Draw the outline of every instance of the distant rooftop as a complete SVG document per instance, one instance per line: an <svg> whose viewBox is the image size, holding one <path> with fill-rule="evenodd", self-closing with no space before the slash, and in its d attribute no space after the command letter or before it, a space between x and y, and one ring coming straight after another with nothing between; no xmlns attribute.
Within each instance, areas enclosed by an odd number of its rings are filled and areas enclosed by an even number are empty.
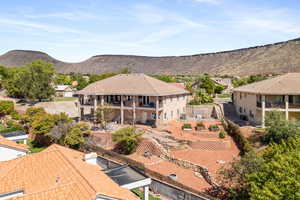
<svg viewBox="0 0 300 200"><path fill-rule="evenodd" d="M30 149L29 148L27 145L23 144L19 144L13 141L7 139L0 135L0 146L4 146L15 149L20 150L26 152ZM0 167L0 171L1 173L1 169Z"/></svg>
<svg viewBox="0 0 300 200"><path fill-rule="evenodd" d="M261 81L246 85L233 89L233 91L239 92L243 92L259 94L276 95L300 95L300 73L287 73L287 74Z"/></svg>
<svg viewBox="0 0 300 200"><path fill-rule="evenodd" d="M102 80L96 82L89 85L85 88L77 92L77 94L92 95L135 95L156 96L163 96L184 94L188 94L189 92L183 89L162 81L146 75L144 74L121 74Z"/></svg>

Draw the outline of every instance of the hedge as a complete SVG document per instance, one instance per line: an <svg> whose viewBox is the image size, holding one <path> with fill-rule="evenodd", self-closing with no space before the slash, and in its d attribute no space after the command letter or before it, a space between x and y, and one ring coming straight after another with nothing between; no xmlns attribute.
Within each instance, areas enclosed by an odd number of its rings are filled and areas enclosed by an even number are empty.
<svg viewBox="0 0 300 200"><path fill-rule="evenodd" d="M226 131L233 139L240 151L241 151L241 155L243 155L248 152L251 151L253 151L253 147L252 147L247 139L243 136L241 132L240 127L233 122L229 120L225 121L227 122L223 122L223 125Z"/></svg>

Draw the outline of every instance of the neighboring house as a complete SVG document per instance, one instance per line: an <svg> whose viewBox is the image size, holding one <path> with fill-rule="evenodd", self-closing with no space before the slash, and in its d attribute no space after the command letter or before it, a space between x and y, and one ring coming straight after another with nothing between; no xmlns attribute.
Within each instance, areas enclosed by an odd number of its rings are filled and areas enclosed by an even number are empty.
<svg viewBox="0 0 300 200"><path fill-rule="evenodd" d="M24 131L23 130L20 130L16 131L6 132L0 133L0 137L1 136L9 140L16 142L20 142L24 144L27 144L27 142L29 134L28 134Z"/></svg>
<svg viewBox="0 0 300 200"><path fill-rule="evenodd" d="M73 95L74 91L70 85L57 85L55 89L55 93L56 91L55 95L58 97L73 97Z"/></svg>
<svg viewBox="0 0 300 200"><path fill-rule="evenodd" d="M216 77L211 79L213 80L213 81L218 84L226 87L226 89L221 92L223 93L231 93L233 88L234 88L232 82L233 81L229 78L222 78Z"/></svg>
<svg viewBox="0 0 300 200"><path fill-rule="evenodd" d="M51 200L125 200L135 200L139 199L125 187L121 187L115 182L109 178L97 163L97 156L95 153L87 154L54 144L49 147L45 150L41 152L25 156L5 162L0 162L0 200L8 200L12 199L17 200Z"/></svg>
<svg viewBox="0 0 300 200"><path fill-rule="evenodd" d="M185 113L188 92L184 89L156 79L143 74L120 74L91 84L82 90L76 93L79 99L79 112L82 119L88 112L92 118L98 106L108 106L115 111L113 119L121 124L126 123L157 124L156 125L179 119L181 115Z"/></svg>
<svg viewBox="0 0 300 200"><path fill-rule="evenodd" d="M25 156L28 151L28 146L23 144L19 144L13 141L7 139L1 136L0 137L0 161L6 161L14 159L20 157ZM0 200L1 198L1 191L0 193ZM1 165L0 163L0 167L1 169ZM3 174L1 173L0 173L1 175Z"/></svg>
<svg viewBox="0 0 300 200"><path fill-rule="evenodd" d="M287 120L291 120L295 119L300 118L300 73L289 73L273 78L257 82L243 86L233 89L233 100L237 113L243 118L252 122L256 124L261 124L264 128L266 112L276 110L284 113Z"/></svg>

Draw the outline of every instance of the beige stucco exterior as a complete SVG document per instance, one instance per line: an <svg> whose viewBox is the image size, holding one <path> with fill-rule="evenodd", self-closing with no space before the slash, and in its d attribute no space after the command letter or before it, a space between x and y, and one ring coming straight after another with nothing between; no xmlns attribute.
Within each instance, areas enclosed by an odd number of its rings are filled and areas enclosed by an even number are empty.
<svg viewBox="0 0 300 200"><path fill-rule="evenodd" d="M233 100L237 114L240 116L246 116L248 121L253 122L251 123L264 126L265 115L266 116L268 112L273 111L279 111L284 113L287 120L293 120L300 119L300 96L291 94L292 95L269 95L271 94L266 95L262 94L250 93L238 91L234 91Z"/></svg>
<svg viewBox="0 0 300 200"><path fill-rule="evenodd" d="M130 122L145 124L150 123L159 125L160 124L164 124L169 122L172 120L176 120L180 119L180 116L186 112L187 96L185 93L180 95L158 96L142 96L120 95L79 95L79 116L83 119L86 115L90 115L91 118L93 118L93 114L97 107L104 105L111 107L114 111L112 114L113 121L121 123L132 123ZM156 119L156 114L159 116ZM100 102L103 101L103 104Z"/></svg>

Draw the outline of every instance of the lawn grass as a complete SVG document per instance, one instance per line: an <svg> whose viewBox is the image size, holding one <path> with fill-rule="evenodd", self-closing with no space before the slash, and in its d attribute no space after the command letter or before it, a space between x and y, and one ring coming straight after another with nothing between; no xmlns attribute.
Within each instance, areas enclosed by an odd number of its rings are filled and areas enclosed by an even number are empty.
<svg viewBox="0 0 300 200"><path fill-rule="evenodd" d="M140 199L143 199L143 191L142 191L138 189L133 189L132 192L137 195ZM152 196L154 195L149 194L149 200L163 200L160 198Z"/></svg>
<svg viewBox="0 0 300 200"><path fill-rule="evenodd" d="M31 148L29 149L30 153L36 153L40 152L48 147L43 146L40 146L36 144L32 141L29 140L27 143L27 145Z"/></svg>
<svg viewBox="0 0 300 200"><path fill-rule="evenodd" d="M77 99L76 97L56 97L52 100L57 102L60 101L73 101Z"/></svg>

